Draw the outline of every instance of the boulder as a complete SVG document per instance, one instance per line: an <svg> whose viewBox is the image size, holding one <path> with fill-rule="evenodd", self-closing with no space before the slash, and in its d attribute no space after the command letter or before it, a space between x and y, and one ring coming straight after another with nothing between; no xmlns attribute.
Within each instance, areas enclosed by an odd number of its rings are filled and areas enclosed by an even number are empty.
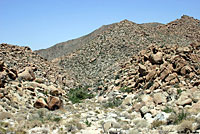
<svg viewBox="0 0 200 134"><path fill-rule="evenodd" d="M0 71L3 71L4 67L4 62L2 61L0 61Z"/></svg>
<svg viewBox="0 0 200 134"><path fill-rule="evenodd" d="M140 64L139 65L139 70L138 70L140 74L140 76L144 76L148 74L147 69L144 65Z"/></svg>
<svg viewBox="0 0 200 134"><path fill-rule="evenodd" d="M165 95L162 93L157 93L155 94L154 94L153 98L155 103L157 104L166 103L167 101Z"/></svg>
<svg viewBox="0 0 200 134"><path fill-rule="evenodd" d="M149 72L146 76L146 81L152 80L155 76L157 72L155 71L157 70L153 70Z"/></svg>
<svg viewBox="0 0 200 134"><path fill-rule="evenodd" d="M34 107L39 108L46 108L48 106L44 99L42 98L40 98L35 102Z"/></svg>
<svg viewBox="0 0 200 134"><path fill-rule="evenodd" d="M150 55L149 60L152 64L162 64L163 62L163 53L162 52L158 52L155 54Z"/></svg>
<svg viewBox="0 0 200 134"><path fill-rule="evenodd" d="M54 96L58 96L63 94L62 93L61 90L60 90L52 85L48 87L50 90L50 94Z"/></svg>
<svg viewBox="0 0 200 134"><path fill-rule="evenodd" d="M180 73L183 75L190 74L188 73L192 72L192 69L188 66L187 65L185 66L182 68L181 67Z"/></svg>
<svg viewBox="0 0 200 134"><path fill-rule="evenodd" d="M48 109L51 110L55 110L61 108L62 104L62 100L61 102L60 98L52 96L50 96L47 100L48 105Z"/></svg>
<svg viewBox="0 0 200 134"><path fill-rule="evenodd" d="M5 84L0 78L0 88L4 87L4 83Z"/></svg>
<svg viewBox="0 0 200 134"><path fill-rule="evenodd" d="M176 50L180 53L186 53L190 52L190 48L188 47L180 47Z"/></svg>
<svg viewBox="0 0 200 134"><path fill-rule="evenodd" d="M191 105L192 103L192 99L190 98L186 98L188 99L182 100L183 101L178 100L177 104L183 106L187 105Z"/></svg>
<svg viewBox="0 0 200 134"><path fill-rule="evenodd" d="M169 82L177 77L177 74L175 73L171 73L173 74L169 74L169 76L164 80L167 82Z"/></svg>
<svg viewBox="0 0 200 134"><path fill-rule="evenodd" d="M31 81L35 79L35 75L31 67L26 67L25 70L20 73L19 73L18 77L25 80L30 81Z"/></svg>

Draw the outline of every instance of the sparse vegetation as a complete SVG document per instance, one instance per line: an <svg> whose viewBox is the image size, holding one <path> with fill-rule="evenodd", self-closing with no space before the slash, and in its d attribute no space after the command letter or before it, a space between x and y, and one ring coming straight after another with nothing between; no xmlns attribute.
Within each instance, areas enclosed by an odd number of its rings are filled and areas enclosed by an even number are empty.
<svg viewBox="0 0 200 134"><path fill-rule="evenodd" d="M179 84L178 83L174 85L174 88L180 88Z"/></svg>
<svg viewBox="0 0 200 134"><path fill-rule="evenodd" d="M88 87L89 86L81 87L81 86L74 89L70 89L69 94L68 92L68 97L70 101L74 104L75 103L81 103L81 100L88 99L90 99L94 97L94 95L90 93L89 94Z"/></svg>
<svg viewBox="0 0 200 134"><path fill-rule="evenodd" d="M183 133L187 133L185 134L190 133L194 130L193 129L192 126L193 122L189 120L183 120L179 126L178 127L178 132Z"/></svg>
<svg viewBox="0 0 200 134"><path fill-rule="evenodd" d="M186 119L188 115L188 113L186 113L183 109L181 112L177 113L174 112L168 119L168 124L177 124L181 123L181 121Z"/></svg>
<svg viewBox="0 0 200 134"><path fill-rule="evenodd" d="M168 107L167 105L166 107L163 111L163 112L168 113L174 112L174 110L173 109Z"/></svg>
<svg viewBox="0 0 200 134"><path fill-rule="evenodd" d="M160 126L166 124L162 121L157 120L153 121L153 123L151 125L152 128L156 128Z"/></svg>
<svg viewBox="0 0 200 134"><path fill-rule="evenodd" d="M88 121L88 120L87 118L85 122L84 123L88 126L86 127L90 127L92 123Z"/></svg>
<svg viewBox="0 0 200 134"><path fill-rule="evenodd" d="M177 88L177 93L180 95L183 91L184 90L178 89Z"/></svg>
<svg viewBox="0 0 200 134"><path fill-rule="evenodd" d="M147 85L146 89L148 89L155 83L152 81L150 81Z"/></svg>
<svg viewBox="0 0 200 134"><path fill-rule="evenodd" d="M128 87L124 87L120 88L121 93L122 92L126 92L128 93L132 92L132 88Z"/></svg>
<svg viewBox="0 0 200 134"><path fill-rule="evenodd" d="M112 108L120 106L122 104L122 100L121 100L114 98L114 99L109 101L108 103L104 104L105 109L106 108L110 108L108 107Z"/></svg>

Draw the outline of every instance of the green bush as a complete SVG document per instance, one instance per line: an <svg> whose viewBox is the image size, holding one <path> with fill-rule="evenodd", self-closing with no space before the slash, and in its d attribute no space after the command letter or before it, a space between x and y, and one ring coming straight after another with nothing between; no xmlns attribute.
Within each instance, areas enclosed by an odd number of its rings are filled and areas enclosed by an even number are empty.
<svg viewBox="0 0 200 134"><path fill-rule="evenodd" d="M73 104L76 103L81 103L81 100L88 99L90 99L94 97L94 95L90 93L89 94L88 87L89 86L84 87L80 87L82 86L78 87L74 89L70 89L69 93L68 94L68 98Z"/></svg>

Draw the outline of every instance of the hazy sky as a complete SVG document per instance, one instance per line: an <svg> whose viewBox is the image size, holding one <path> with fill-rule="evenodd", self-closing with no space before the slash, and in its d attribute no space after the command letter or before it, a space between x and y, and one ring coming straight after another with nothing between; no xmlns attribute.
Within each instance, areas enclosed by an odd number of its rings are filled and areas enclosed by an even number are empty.
<svg viewBox="0 0 200 134"><path fill-rule="evenodd" d="M156 22L167 23L181 17L184 14L191 16L197 19L200 19L200 0L0 0L0 43L6 43L23 46L30 46L34 50L49 47L57 43L65 41L79 37L89 33L103 25L121 21L121 20L126 19L139 23L152 22Z"/></svg>

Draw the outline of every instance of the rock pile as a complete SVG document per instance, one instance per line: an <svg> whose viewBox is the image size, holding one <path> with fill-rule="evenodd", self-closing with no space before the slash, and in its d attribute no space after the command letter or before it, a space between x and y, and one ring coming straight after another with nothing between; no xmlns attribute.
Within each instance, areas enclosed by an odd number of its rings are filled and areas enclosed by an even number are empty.
<svg viewBox="0 0 200 134"><path fill-rule="evenodd" d="M67 99L65 95L66 93L63 87L64 87L63 81L59 82L59 76L61 80L67 76L58 75L65 72L53 65L52 65L34 53L27 47L21 47L5 44L0 44L0 51L1 55L0 64L0 92L1 104L0 111L3 112L9 111L13 113L20 111L22 109L26 110L34 107L39 108L46 108L50 110L60 109L64 101L65 103Z"/></svg>
<svg viewBox="0 0 200 134"><path fill-rule="evenodd" d="M89 84L93 85L99 82L99 85L103 76L107 75L109 80L112 75L112 73L119 69L118 62L123 62L130 58L132 55L137 53L141 50L145 49L149 44L166 45L177 45L186 46L194 41L199 41L199 33L200 29L199 25L200 21L188 16L183 16L182 18L175 21L169 23L165 25L156 23L148 24L137 24L127 20L124 20L120 22L109 25L103 30L97 34L92 34L87 36L95 35L91 39L84 43L84 42L81 43L81 47L62 57L56 57L55 64L56 62L70 73L76 79L78 83L83 84ZM159 54L150 57L155 59ZM157 62L156 60L151 62ZM61 51L65 51L64 49Z"/></svg>
<svg viewBox="0 0 200 134"><path fill-rule="evenodd" d="M182 120L194 120L189 124L194 126L190 127L190 131L195 131L198 129L197 125L194 129L195 124L198 124L199 108L200 100L199 96L200 90L200 42L195 42L186 47L174 46L166 46L162 47L157 45L150 45L147 49L140 51L138 55L134 55L130 60L125 63L121 63L121 69L115 73L115 78L110 82L104 85L108 86L100 86L99 89L102 89L104 93L102 93L104 97L99 97L99 102L107 101L110 99L117 98L123 101L121 105L123 108L130 112L135 111L152 126L151 130L161 128L167 131L171 131L176 132L181 131L182 127L186 129ZM183 119L179 116L184 116ZM186 113L188 116L186 119Z"/></svg>

